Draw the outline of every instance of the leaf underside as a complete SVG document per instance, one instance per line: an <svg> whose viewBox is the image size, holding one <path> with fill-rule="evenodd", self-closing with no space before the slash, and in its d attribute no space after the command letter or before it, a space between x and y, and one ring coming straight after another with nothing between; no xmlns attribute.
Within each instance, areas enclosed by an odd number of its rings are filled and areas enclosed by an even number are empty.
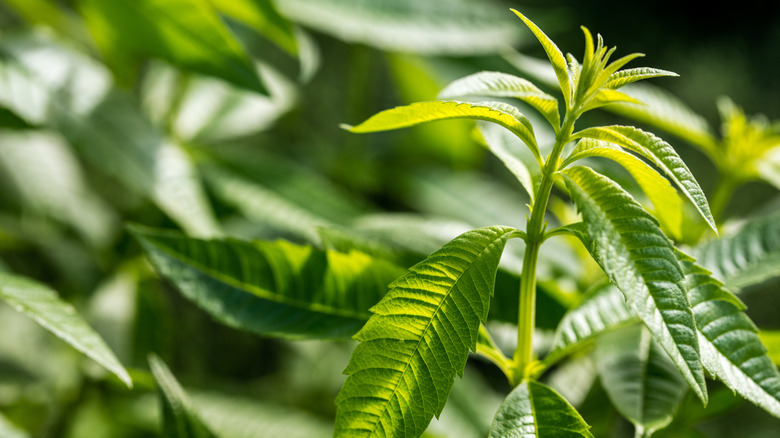
<svg viewBox="0 0 780 438"><path fill-rule="evenodd" d="M567 401L552 389L541 383L532 381L524 381L513 390L500 407L495 417L490 431L489 438L546 438L593 437L590 431L590 427Z"/></svg>
<svg viewBox="0 0 780 438"><path fill-rule="evenodd" d="M656 220L651 216L627 193L614 182L588 168L576 166L562 171L573 200L584 218L579 235L588 250L611 280L625 295L630 308L642 319L682 373L684 378L702 401L706 401L706 386L700 360L696 327L683 284L683 275L677 262L672 244L659 228Z"/></svg>
<svg viewBox="0 0 780 438"><path fill-rule="evenodd" d="M371 309L374 314L355 338L360 341L345 372L348 376L336 400L337 412L335 437L393 437L418 436L424 431L432 417L439 414L447 399L456 375L462 373L470 349L475 350L479 325L486 320L499 259L504 246L515 230L507 227L487 227L463 233L411 269L407 274L394 282L385 298Z"/></svg>

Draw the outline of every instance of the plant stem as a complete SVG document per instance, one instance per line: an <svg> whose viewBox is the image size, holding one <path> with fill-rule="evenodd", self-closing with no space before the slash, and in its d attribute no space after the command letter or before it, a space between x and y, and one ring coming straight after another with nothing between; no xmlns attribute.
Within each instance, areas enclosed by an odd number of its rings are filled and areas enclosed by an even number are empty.
<svg viewBox="0 0 780 438"><path fill-rule="evenodd" d="M554 181L554 174L558 171L561 161L561 156L564 146L569 142L573 128L575 117L571 117L574 112L567 111L562 127L556 136L556 142L542 170L541 182L531 209L531 215L526 228L526 244L519 294L518 321L518 344L513 357L513 372L509 377L511 385L516 386L529 375L529 366L533 360L533 332L535 325L536 271L539 251L542 243L545 239L546 224L545 215Z"/></svg>

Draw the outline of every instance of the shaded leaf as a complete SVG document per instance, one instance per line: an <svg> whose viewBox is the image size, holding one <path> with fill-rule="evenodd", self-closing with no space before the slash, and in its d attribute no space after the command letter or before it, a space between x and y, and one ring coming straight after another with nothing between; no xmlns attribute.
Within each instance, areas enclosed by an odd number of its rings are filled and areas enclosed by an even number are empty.
<svg viewBox="0 0 780 438"><path fill-rule="evenodd" d="M508 396L497 412L488 438L550 438L593 437L588 426L578 412L564 399L552 389L540 383L531 381L523 381Z"/></svg>
<svg viewBox="0 0 780 438"><path fill-rule="evenodd" d="M363 133L383 131L404 128L427 122L450 119L474 119L488 121L499 124L509 130L525 142L537 158L539 154L532 123L513 106L498 102L485 102L477 104L453 101L431 101L429 102L419 102L383 111L374 115L357 126L344 125L345 128L354 133Z"/></svg>
<svg viewBox="0 0 780 438"><path fill-rule="evenodd" d="M202 422L193 408L188 396L163 361L155 355L150 355L148 360L152 372L158 384L158 394L162 411L163 422L162 433L166 438L215 438L214 434Z"/></svg>
<svg viewBox="0 0 780 438"><path fill-rule="evenodd" d="M601 383L615 408L637 427L637 436L650 436L655 431L668 425L673 418L686 392L686 385L675 366L661 348L653 340L651 335L643 325L636 325L607 333L598 338L596 345L596 362L601 378Z"/></svg>
<svg viewBox="0 0 780 438"><path fill-rule="evenodd" d="M114 68L127 68L130 60L139 57L157 57L184 69L219 77L237 85L264 94L266 89L250 59L239 42L220 19L208 0L80 0L81 12L98 46L110 62L114 60Z"/></svg>
<svg viewBox="0 0 780 438"><path fill-rule="evenodd" d="M504 163L504 164L517 179L526 191L530 200L529 204L533 204L535 195L538 187L541 181L541 173L539 165L523 145L521 141L505 130L493 124L485 123L479 123L478 128L484 140L484 143L491 152Z"/></svg>
<svg viewBox="0 0 780 438"><path fill-rule="evenodd" d="M283 241L270 242L258 241L250 243L231 240L201 240L184 237L178 234L133 226L131 230L144 247L151 261L160 274L172 281L184 295L220 321L228 325L262 335L290 338L342 338L352 336L370 317L368 309L379 301L387 290L387 285L405 271L401 268L358 252L342 253L320 250Z"/></svg>
<svg viewBox="0 0 780 438"><path fill-rule="evenodd" d="M652 134L630 126L608 126L589 128L574 134L574 138L591 138L616 144L632 151L646 158L659 168L663 170L670 179L675 183L694 205L713 231L717 234L717 227L711 213L706 197L689 169L669 144Z"/></svg>
<svg viewBox="0 0 780 438"><path fill-rule="evenodd" d="M699 330L699 339L702 361L707 371L725 383L727 387L776 416L780 418L780 374L770 358L758 335L758 330L748 316L742 311L744 307L738 299L722 288L722 284L711 277L709 272L696 264L693 259L679 253L680 264L686 275L686 285L689 291L689 297Z"/></svg>
<svg viewBox="0 0 780 438"><path fill-rule="evenodd" d="M762 218L751 220L741 229L735 233L705 242L694 249L694 255L700 264L712 271L714 276L723 281L728 288L738 289L759 283L773 277L780 275L780 214L773 214Z"/></svg>
<svg viewBox="0 0 780 438"><path fill-rule="evenodd" d="M542 91L528 80L509 74L498 72L482 71L454 81L442 90L436 98L443 99L450 99L466 97L503 97L516 98L525 102L541 113L556 130L560 124L560 118L557 99Z"/></svg>
<svg viewBox="0 0 780 438"><path fill-rule="evenodd" d="M630 308L642 319L682 373L684 378L702 401L706 403L706 386L700 360L696 328L683 284L683 275L677 262L672 244L659 228L656 220L651 216L627 193L614 182L588 168L576 166L562 171L573 199L584 219L578 235L588 250L611 280L625 295Z"/></svg>
<svg viewBox="0 0 780 438"><path fill-rule="evenodd" d="M428 54L457 55L497 53L518 40L519 30L504 8L495 2L479 2L475 0L432 0L424 2L413 0L373 0L369 2L358 0L277 0L276 4L282 14L294 21L348 42L365 44L386 51Z"/></svg>
<svg viewBox="0 0 780 438"><path fill-rule="evenodd" d="M83 319L72 306L58 297L57 293L45 285L31 279L8 273L0 272L0 299L6 302L19 312L33 319L40 325L95 361L113 373L129 387L133 385L128 373L102 339Z"/></svg>
<svg viewBox="0 0 780 438"><path fill-rule="evenodd" d="M504 246L515 230L504 227L488 227L464 233L410 269L407 274L394 282L386 297L372 309L372 317L354 338L360 341L345 372L348 377L337 398L336 436L417 436L422 433L433 416L439 414L447 399L456 374L462 373L470 349L475 350L479 325L486 320L499 259Z"/></svg>
<svg viewBox="0 0 780 438"><path fill-rule="evenodd" d="M295 55L298 51L298 47L293 27L277 10L272 0L208 0L219 12L248 25L261 34L267 37L276 44L288 52Z"/></svg>

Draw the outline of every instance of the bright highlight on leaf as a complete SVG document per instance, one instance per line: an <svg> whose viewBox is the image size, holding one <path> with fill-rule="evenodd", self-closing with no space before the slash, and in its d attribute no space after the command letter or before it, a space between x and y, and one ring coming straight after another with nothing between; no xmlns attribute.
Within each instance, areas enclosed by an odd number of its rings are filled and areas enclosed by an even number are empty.
<svg viewBox="0 0 780 438"><path fill-rule="evenodd" d="M424 431L433 416L440 413L447 399L455 377L463 371L469 350L475 351L480 323L486 320L499 260L505 244L516 230L505 227L486 227L462 234L410 269L409 273L394 282L386 297L371 309L373 316L354 338L360 341L345 372L348 377L337 398L336 437L417 437Z"/></svg>
<svg viewBox="0 0 780 438"><path fill-rule="evenodd" d="M110 371L129 387L132 387L132 380L125 369L102 339L84 320L71 305L60 299L55 291L44 285L28 278L7 273L0 271L0 299L6 302L19 312L33 319L40 325L95 361Z"/></svg>
<svg viewBox="0 0 780 438"><path fill-rule="evenodd" d="M659 228L656 220L651 216L626 192L615 183L588 168L576 166L562 171L571 195L583 217L583 224L579 236L588 250L614 284L623 292L630 307L644 322L681 372L685 379L699 398L706 403L707 397L703 370L701 364L694 320L682 282L683 276L676 259L672 244Z"/></svg>
<svg viewBox="0 0 780 438"><path fill-rule="evenodd" d="M532 381L524 381L511 392L499 409L495 417L488 438L592 438L590 427L567 401L552 389L543 384Z"/></svg>

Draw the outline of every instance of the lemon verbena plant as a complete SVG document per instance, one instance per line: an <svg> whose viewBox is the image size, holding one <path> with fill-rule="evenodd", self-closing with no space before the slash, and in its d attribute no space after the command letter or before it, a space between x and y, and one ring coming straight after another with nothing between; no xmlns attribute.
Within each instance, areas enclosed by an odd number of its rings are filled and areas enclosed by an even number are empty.
<svg viewBox="0 0 780 438"><path fill-rule="evenodd" d="M528 169L525 162L507 150L490 148L512 172L531 197L525 230L504 226L489 226L464 233L437 250L390 285L389 291L371 310L372 314L354 338L359 342L345 371L348 376L338 396L335 437L414 437L422 435L431 419L442 411L456 376L463 372L470 350L486 358L502 369L513 389L495 415L489 437L545 437L592 436L585 421L562 396L538 380L572 346L597 336L607 318L597 310L591 314L581 311L563 319L552 352L543 361L533 355L537 262L541 246L552 236L568 235L577 237L625 299L619 319L644 323L634 341L646 346L643 351L665 356L693 394L707 404L706 373L775 415L779 415L780 379L740 301L691 257L682 252L667 235L678 236L682 227L681 196L687 199L714 233L718 232L706 198L694 176L670 144L655 135L632 126L599 126L577 129L576 122L586 112L611 103L637 101L618 89L639 80L676 74L655 68L623 68L642 54L631 54L609 62L615 49L606 47L600 35L595 40L584 26L585 51L581 62L570 54L565 56L543 31L521 13L514 11L541 43L554 70L562 96L562 101L522 78L498 72L480 72L455 81L440 93L440 100L415 103L380 112L358 125L344 127L354 133L386 131L444 119L474 119L498 124L518 137L531 152L538 169ZM519 294L517 344L514 353L506 356L496 345L485 326L501 254L509 239L522 239L525 247ZM654 216L616 181L581 163L588 157L604 157L624 167L635 179L653 205ZM556 135L551 148L540 147L532 122L514 106L504 102L463 101L473 98L516 98L542 114ZM546 214L554 190L568 195L583 220L549 230ZM637 426L637 436L648 436L664 422L648 424L630 418Z"/></svg>

